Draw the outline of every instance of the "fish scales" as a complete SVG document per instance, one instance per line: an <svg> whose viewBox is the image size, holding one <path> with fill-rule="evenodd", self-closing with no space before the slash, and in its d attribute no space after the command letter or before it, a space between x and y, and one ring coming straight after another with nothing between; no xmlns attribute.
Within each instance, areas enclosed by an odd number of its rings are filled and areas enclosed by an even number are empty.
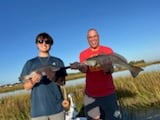
<svg viewBox="0 0 160 120"><path fill-rule="evenodd" d="M107 54L100 54L96 56L94 56L86 60L85 63L86 64L89 66L101 66L105 72L109 72L104 70L111 70L112 68L110 64L111 64L115 67L123 69L121 68L125 69L124 68L129 70L132 76L132 77L136 77L139 73L139 72L143 71L143 69L139 67L131 65L128 63L126 58L119 54L114 52L115 53Z"/></svg>

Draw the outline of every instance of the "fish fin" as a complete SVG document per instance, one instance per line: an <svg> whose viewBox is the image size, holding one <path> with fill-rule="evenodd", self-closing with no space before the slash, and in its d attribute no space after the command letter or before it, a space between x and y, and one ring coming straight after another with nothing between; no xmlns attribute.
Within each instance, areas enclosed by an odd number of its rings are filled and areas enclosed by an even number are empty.
<svg viewBox="0 0 160 120"><path fill-rule="evenodd" d="M114 56L120 59L125 63L127 63L127 59L123 56L115 52L114 53L113 51L112 56Z"/></svg>
<svg viewBox="0 0 160 120"><path fill-rule="evenodd" d="M143 69L139 67L135 66L131 66L130 68L130 72L133 78L134 77L135 78L142 70L143 72Z"/></svg>
<svg viewBox="0 0 160 120"><path fill-rule="evenodd" d="M104 52L101 52L96 56L101 55L108 55Z"/></svg>

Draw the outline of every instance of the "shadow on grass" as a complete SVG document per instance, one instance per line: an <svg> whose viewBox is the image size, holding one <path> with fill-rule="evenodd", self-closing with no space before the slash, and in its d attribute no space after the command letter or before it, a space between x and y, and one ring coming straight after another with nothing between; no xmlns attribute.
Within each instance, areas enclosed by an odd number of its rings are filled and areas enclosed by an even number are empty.
<svg viewBox="0 0 160 120"><path fill-rule="evenodd" d="M136 96L136 93L134 93L126 89L120 89L116 90L116 92L118 99L125 98L131 98Z"/></svg>
<svg viewBox="0 0 160 120"><path fill-rule="evenodd" d="M84 109L84 105L83 104L77 116L78 117L84 117L85 115Z"/></svg>

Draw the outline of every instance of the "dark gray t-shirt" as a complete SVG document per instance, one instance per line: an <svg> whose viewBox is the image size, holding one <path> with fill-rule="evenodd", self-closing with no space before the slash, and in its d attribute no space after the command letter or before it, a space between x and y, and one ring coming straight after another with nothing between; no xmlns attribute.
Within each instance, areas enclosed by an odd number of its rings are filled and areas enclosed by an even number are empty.
<svg viewBox="0 0 160 120"><path fill-rule="evenodd" d="M60 90L60 88L55 82L51 81L45 76L43 76L39 83L38 83L32 88L31 93L31 117L35 117L42 116L51 115L62 111L63 109L62 105L61 104L63 99L62 94ZM64 64L62 60L58 58L51 56L50 55L49 60L48 57L41 58L37 57L36 57L32 59L28 60L24 66L22 71L20 77L27 75L33 71L46 65L52 65L56 67L64 67ZM61 71L58 71L58 76L67 76L66 71L65 69L61 69Z"/></svg>

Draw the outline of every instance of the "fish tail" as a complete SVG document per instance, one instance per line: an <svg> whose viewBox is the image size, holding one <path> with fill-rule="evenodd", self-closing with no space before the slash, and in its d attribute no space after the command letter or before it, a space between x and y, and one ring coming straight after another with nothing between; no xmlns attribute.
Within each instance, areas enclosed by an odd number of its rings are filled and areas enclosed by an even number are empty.
<svg viewBox="0 0 160 120"><path fill-rule="evenodd" d="M139 67L135 66L131 66L130 68L130 72L133 78L134 77L135 78L142 70L143 72L143 69Z"/></svg>

